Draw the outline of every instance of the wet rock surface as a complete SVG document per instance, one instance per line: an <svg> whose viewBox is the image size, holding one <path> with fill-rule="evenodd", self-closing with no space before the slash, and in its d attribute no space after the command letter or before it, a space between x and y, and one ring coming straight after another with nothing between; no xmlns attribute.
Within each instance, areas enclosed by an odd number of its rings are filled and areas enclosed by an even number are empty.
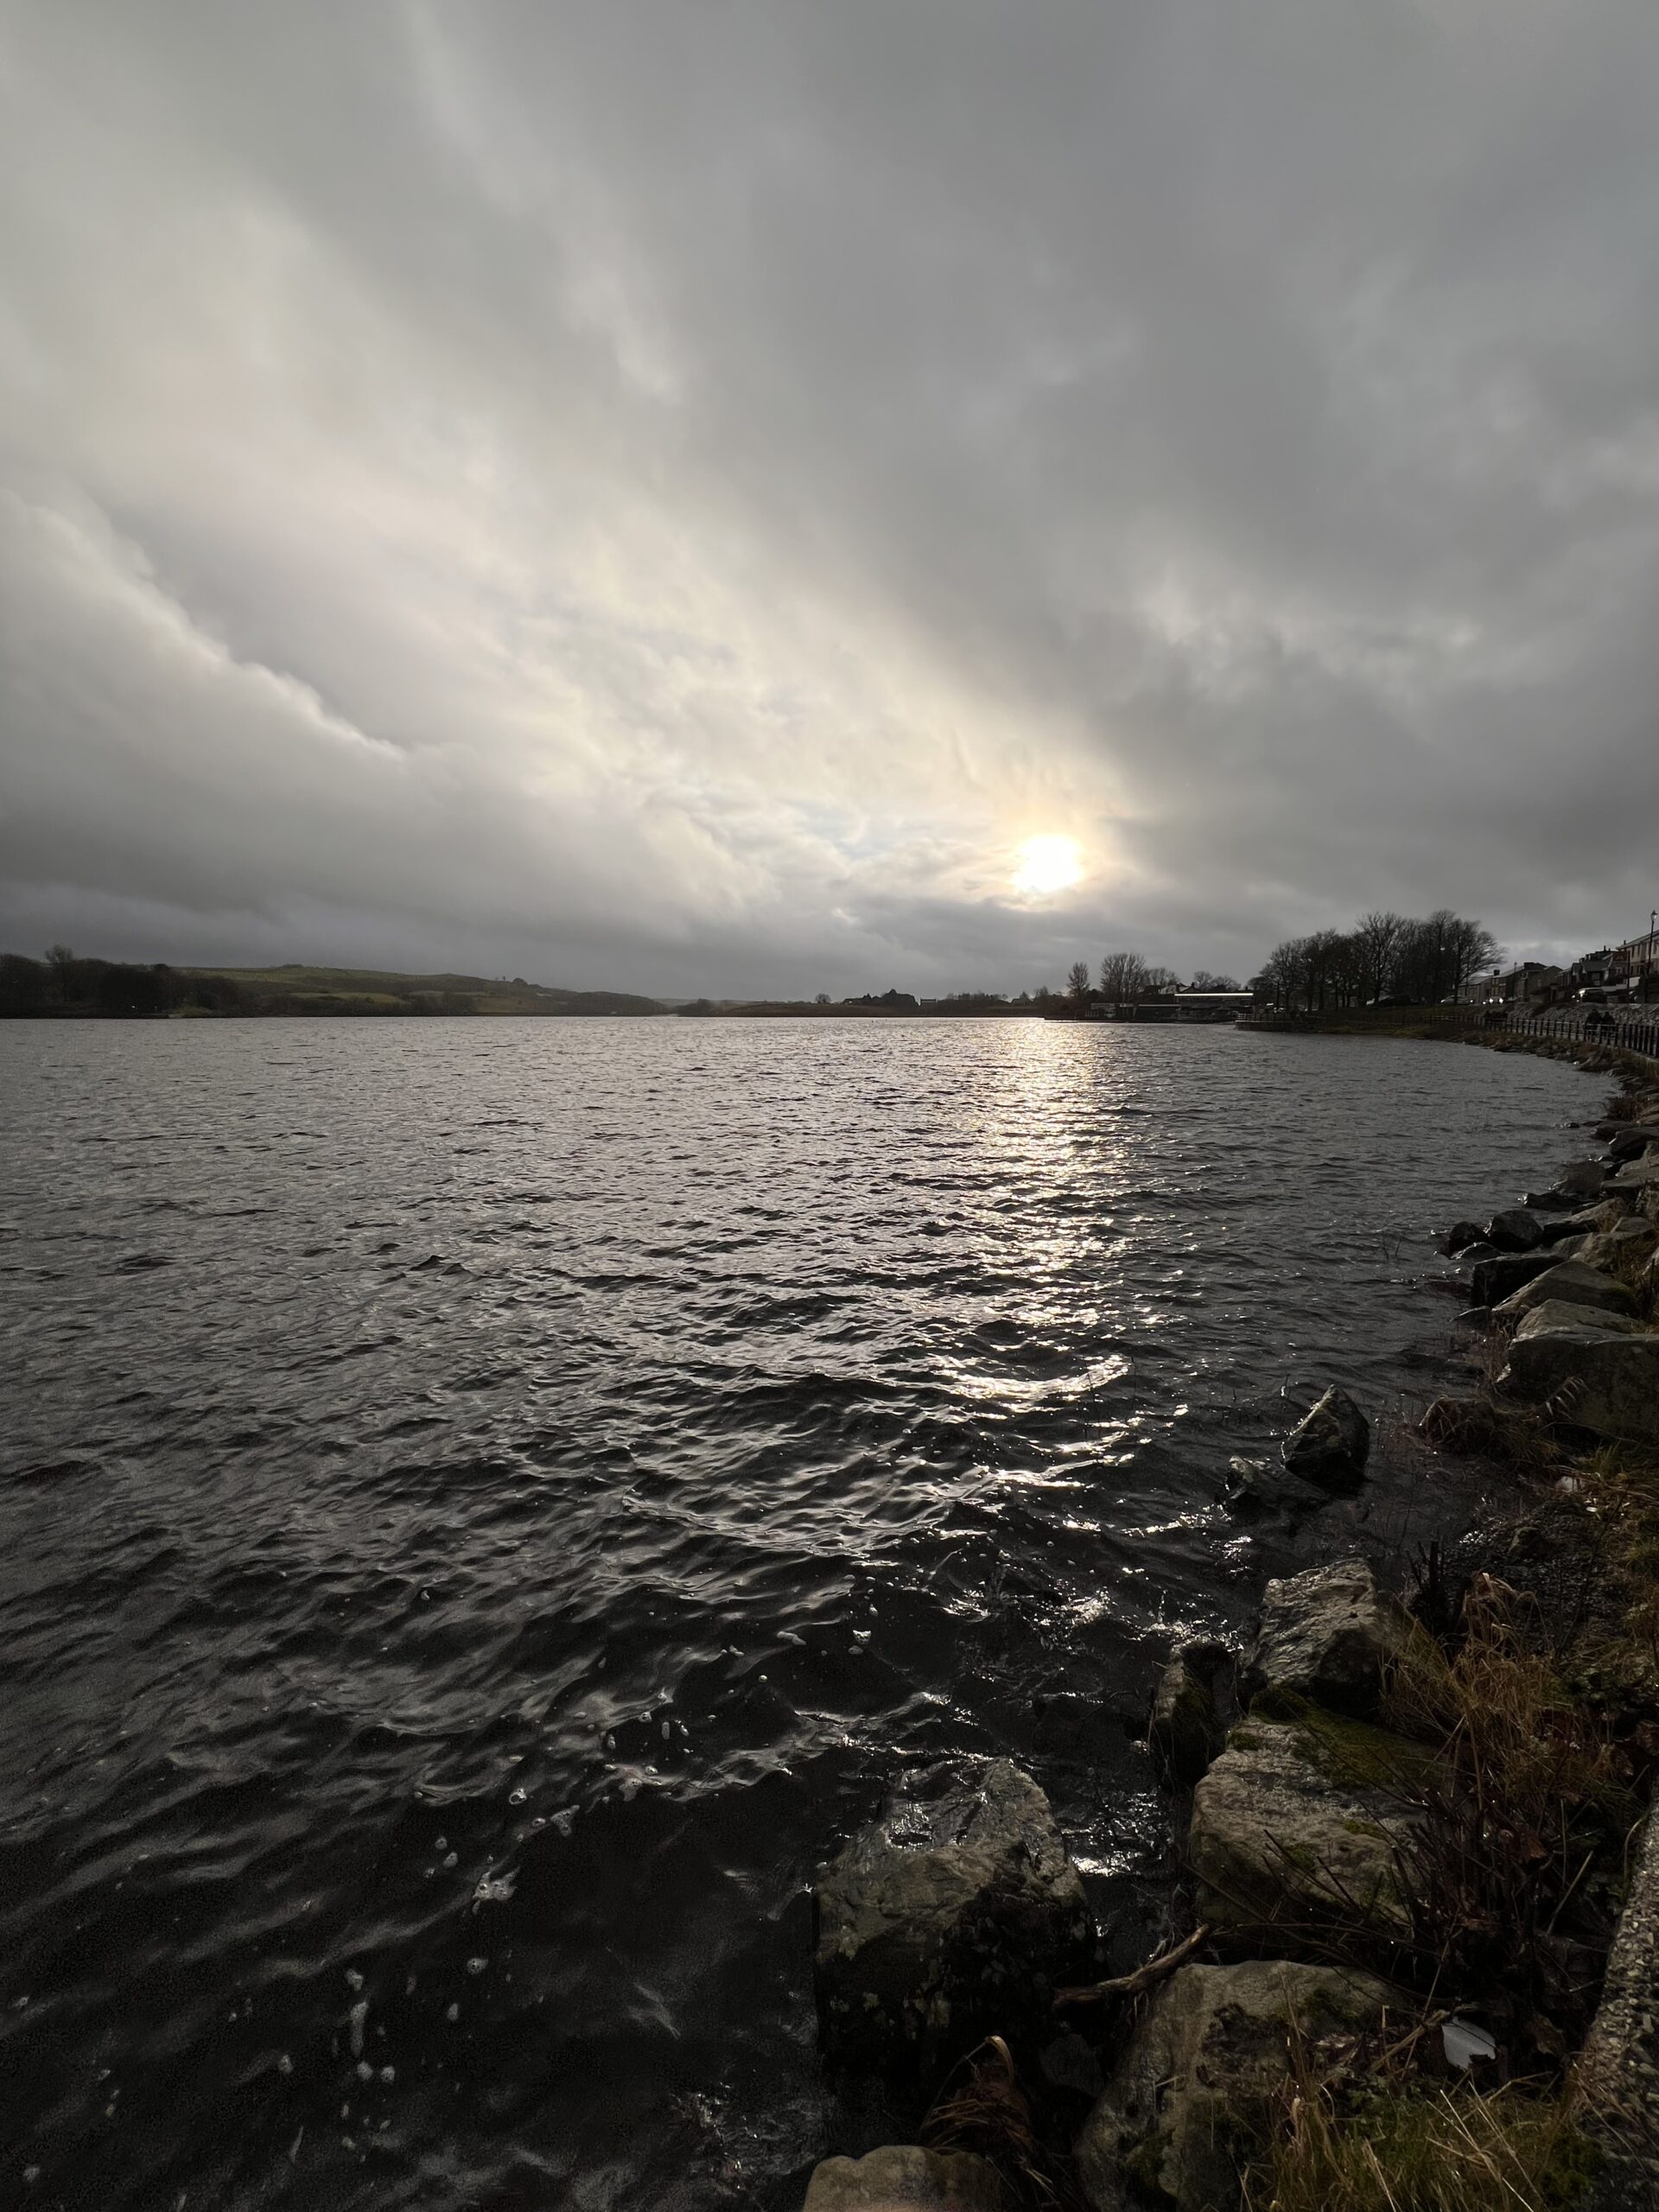
<svg viewBox="0 0 1659 2212"><path fill-rule="evenodd" d="M1261 2119L1262 2106L1287 2077L1293 2041L1318 2064L1333 2037L1376 2029L1391 2009L1395 1993L1372 1976L1287 1961L1251 1961L1234 1966L1185 1966L1157 1993L1074 2146L1085 2200L1098 2212L1128 2212L1128 2207L1156 2202L1189 2212L1236 2202L1238 2159Z"/></svg>
<svg viewBox="0 0 1659 2212"><path fill-rule="evenodd" d="M1093 1932L1078 1872L1067 1855L1046 1796L1022 1770L1001 1759L969 1779L944 1774L889 1805L880 1820L855 1836L823 1875L817 1889L817 1992L826 2048L843 2064L898 2066L926 2078L986 2032L1052 2031L1051 2004L1055 1985L1078 1980L1087 1968Z"/></svg>
<svg viewBox="0 0 1659 2212"><path fill-rule="evenodd" d="M1386 1668L1409 1633L1409 1620L1396 1599L1379 1590L1369 1563L1356 1558L1267 1583L1262 1622L1241 1675L1241 1691L1247 1700L1265 1690L1287 1691L1334 1708L1361 1714L1375 1713Z"/></svg>
<svg viewBox="0 0 1659 2212"><path fill-rule="evenodd" d="M1287 1438L1281 1450L1284 1465L1294 1475L1327 1487L1344 1487L1357 1484L1363 1477L1370 1450L1370 1427L1364 1415L1346 1392L1335 1388L1329 1389Z"/></svg>
<svg viewBox="0 0 1659 2212"><path fill-rule="evenodd" d="M1147 1745L1165 1787L1177 1791L1191 1789L1220 1750L1226 1732L1222 1707L1230 1688L1234 1658L1226 1645L1212 1641L1193 1641L1177 1647L1165 1668L1154 1694L1147 1728Z"/></svg>

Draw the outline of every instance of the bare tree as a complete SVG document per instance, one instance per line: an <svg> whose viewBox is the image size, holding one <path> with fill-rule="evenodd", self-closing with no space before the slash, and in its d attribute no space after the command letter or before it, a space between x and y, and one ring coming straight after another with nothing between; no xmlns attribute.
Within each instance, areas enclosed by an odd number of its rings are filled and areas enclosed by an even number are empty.
<svg viewBox="0 0 1659 2212"><path fill-rule="evenodd" d="M1080 960L1072 964L1067 976L1067 988L1072 996L1080 1001L1086 998L1090 990L1090 972L1087 963Z"/></svg>
<svg viewBox="0 0 1659 2212"><path fill-rule="evenodd" d="M1362 996L1367 1001L1379 999L1393 988L1395 959L1403 933L1408 926L1404 918L1395 912L1374 911L1363 916L1352 933L1360 962Z"/></svg>
<svg viewBox="0 0 1659 2212"><path fill-rule="evenodd" d="M1236 992L1240 987L1236 980L1230 975L1216 973L1200 969L1194 972L1189 988L1194 991L1212 992Z"/></svg>
<svg viewBox="0 0 1659 2212"><path fill-rule="evenodd" d="M46 955L47 963L55 974L60 999L67 1004L71 997L72 976L77 957L70 947L61 944L54 944L48 949Z"/></svg>
<svg viewBox="0 0 1659 2212"><path fill-rule="evenodd" d="M1120 951L1107 955L1101 963L1099 985L1103 995L1111 1003L1128 1003L1139 999L1148 988L1150 971L1141 957L1134 952Z"/></svg>

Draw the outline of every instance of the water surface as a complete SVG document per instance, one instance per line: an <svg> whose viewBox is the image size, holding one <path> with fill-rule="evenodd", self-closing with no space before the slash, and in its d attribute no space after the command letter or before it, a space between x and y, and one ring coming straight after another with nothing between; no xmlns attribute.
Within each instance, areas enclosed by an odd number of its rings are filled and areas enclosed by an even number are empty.
<svg viewBox="0 0 1659 2212"><path fill-rule="evenodd" d="M820 2088L809 1978L810 1872L906 1769L957 1754L1012 1753L1049 1789L1114 1942L1131 1952L1156 1909L1162 1839L1137 1728L1157 1664L1183 1628L1236 1628L1266 1572L1347 1543L1408 1548L1463 1503L1388 1427L1365 1497L1299 1529L1242 1533L1216 1503L1229 1454L1261 1447L1332 1380L1382 1418L1430 1387L1452 1307L1430 1287L1433 1230L1541 1179L1599 1094L1556 1064L1416 1042L1014 1023L733 1023L669 1020L0 1025L6 1418L0 1439L0 2198L63 2207L793 2207L802 2171L849 2124Z"/></svg>

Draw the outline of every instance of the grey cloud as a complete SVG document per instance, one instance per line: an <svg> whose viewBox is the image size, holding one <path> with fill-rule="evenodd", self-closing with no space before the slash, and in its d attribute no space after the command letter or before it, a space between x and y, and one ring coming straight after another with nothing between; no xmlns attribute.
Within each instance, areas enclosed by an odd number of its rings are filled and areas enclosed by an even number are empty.
<svg viewBox="0 0 1659 2212"><path fill-rule="evenodd" d="M1035 982L1125 938L1160 960L1247 969L1274 938L1374 904L1465 906L1517 946L1573 944L1646 918L1659 769L1651 611L1659 582L1659 276L1650 235L1659 24L1646 0L1390 0L1004 6L408 4L261 9L0 0L0 108L12 174L0 226L1 926L136 952L422 959L650 988L731 990ZM1037 908L1010 896L1010 849L1035 830L1069 831L1098 864L1077 893Z"/></svg>

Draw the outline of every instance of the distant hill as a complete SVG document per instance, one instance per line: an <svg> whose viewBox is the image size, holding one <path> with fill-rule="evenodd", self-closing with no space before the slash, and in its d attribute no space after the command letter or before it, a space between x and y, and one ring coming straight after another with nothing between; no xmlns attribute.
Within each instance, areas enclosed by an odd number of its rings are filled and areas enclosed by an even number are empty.
<svg viewBox="0 0 1659 2212"><path fill-rule="evenodd" d="M0 1014L50 1017L305 1014L326 1016L420 1015L662 1015L669 1010L656 1000L632 994L574 990L456 974L428 975L289 964L268 968L175 967L105 961L56 948L46 963L12 954L0 955Z"/></svg>
<svg viewBox="0 0 1659 2212"><path fill-rule="evenodd" d="M290 963L267 969L179 969L179 976L193 978L224 977L253 1002L281 1000L288 1011L325 1013L422 1012L433 1014L656 1015L666 1011L660 1001L633 994L570 990L531 983L521 977L507 981L449 973L430 975L327 968Z"/></svg>

